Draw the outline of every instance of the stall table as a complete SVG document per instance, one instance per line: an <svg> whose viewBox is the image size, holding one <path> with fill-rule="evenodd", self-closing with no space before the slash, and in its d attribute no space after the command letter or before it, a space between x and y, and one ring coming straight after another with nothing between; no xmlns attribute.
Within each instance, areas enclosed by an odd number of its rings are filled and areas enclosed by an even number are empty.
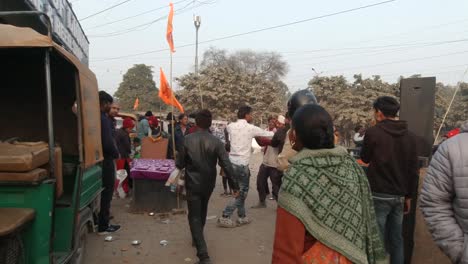
<svg viewBox="0 0 468 264"><path fill-rule="evenodd" d="M174 209L178 208L176 193L170 191L170 187L164 185L175 167L175 164L173 160L143 159L135 159L133 162L130 175L133 180L133 196L132 207L133 211L142 211L160 213L165 213L170 212ZM183 207L182 199L180 199L179 207Z"/></svg>

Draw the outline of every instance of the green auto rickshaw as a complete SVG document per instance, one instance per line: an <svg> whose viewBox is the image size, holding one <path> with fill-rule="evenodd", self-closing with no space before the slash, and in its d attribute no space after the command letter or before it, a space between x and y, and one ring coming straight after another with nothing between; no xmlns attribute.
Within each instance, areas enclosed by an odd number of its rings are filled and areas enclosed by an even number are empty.
<svg viewBox="0 0 468 264"><path fill-rule="evenodd" d="M95 215L99 208L100 193L102 189L101 170L102 153L100 123L100 114L97 81L95 75L73 55L54 42L51 37L50 21L46 15L38 12L0 12L0 16L23 15L39 15L44 20L49 21L49 35L42 35L30 28L0 24L0 207L0 263L23 263L38 264L61 263L83 263L87 233L95 231Z"/></svg>

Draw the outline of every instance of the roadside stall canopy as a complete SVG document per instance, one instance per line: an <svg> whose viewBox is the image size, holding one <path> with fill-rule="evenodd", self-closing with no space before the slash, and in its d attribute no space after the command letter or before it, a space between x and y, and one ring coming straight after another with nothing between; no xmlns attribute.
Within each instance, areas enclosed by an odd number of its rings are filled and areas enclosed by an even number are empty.
<svg viewBox="0 0 468 264"><path fill-rule="evenodd" d="M76 127L82 130L74 132L67 126L66 122L70 122L70 112L74 102L66 102L67 106L59 100L53 100L54 110L54 131L58 126L62 126L61 131L56 131L55 141L61 137L62 148L66 151L68 145L70 149L74 146L75 150L70 152L79 152L83 159L84 167L87 168L92 166L102 160L102 153L100 119L100 113L97 80L93 72L89 70L87 66L83 65L76 57L54 42L47 36L40 34L32 29L12 26L13 25L0 24L0 56L6 56L9 50L51 48L54 56L65 62L57 63L57 65L64 65L65 68L75 69L75 74L74 78L65 81L61 79L61 83L54 86L54 78L52 78L52 90L63 89L73 87L77 88L77 94L72 95L77 102L81 113L81 123ZM27 68L29 63L18 62L17 67L25 67L23 74L24 78L28 78L28 73ZM0 68L3 76L8 74L8 68L15 67L14 65L4 65ZM60 80L61 67L56 68L51 67L52 76L56 70L55 77ZM25 105L19 105L17 108L30 110L28 115L33 115L37 109L30 109ZM72 142L71 137L67 134L75 134L75 139L78 139L79 134L82 134L82 140ZM13 119L22 119L21 110ZM7 127L14 132L23 133L20 131L15 131L15 125ZM0 103L4 104L8 104L8 98L4 98ZM5 95L5 90L2 91L2 85L0 80L0 91ZM37 85L38 89L43 89L43 84ZM62 121L66 124L57 124L56 120ZM62 118L63 112L67 112L67 116ZM36 83L28 83L28 85L36 85ZM47 125L41 129L47 130ZM7 136L3 132L0 136ZM76 148L77 143L81 144ZM0 117L4 119L5 115Z"/></svg>

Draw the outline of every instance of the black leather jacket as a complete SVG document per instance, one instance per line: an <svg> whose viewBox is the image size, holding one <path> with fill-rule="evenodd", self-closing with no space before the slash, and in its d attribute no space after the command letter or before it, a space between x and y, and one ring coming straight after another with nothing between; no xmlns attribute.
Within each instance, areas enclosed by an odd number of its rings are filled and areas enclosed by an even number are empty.
<svg viewBox="0 0 468 264"><path fill-rule="evenodd" d="M221 141L206 130L198 130L198 131L185 137L183 147L177 156L176 165L178 169L185 169L185 179L187 192L192 193L211 193L215 186L217 174L216 166L219 160L220 166L224 169L225 175L232 186L233 190L239 190L238 181L238 176L235 174L224 145Z"/></svg>

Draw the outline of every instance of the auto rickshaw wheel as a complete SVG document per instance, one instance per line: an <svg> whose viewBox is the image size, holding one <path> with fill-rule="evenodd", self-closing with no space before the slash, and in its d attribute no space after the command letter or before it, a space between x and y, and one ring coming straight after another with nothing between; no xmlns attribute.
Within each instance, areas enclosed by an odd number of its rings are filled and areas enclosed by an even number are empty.
<svg viewBox="0 0 468 264"><path fill-rule="evenodd" d="M84 264L84 260L86 248L86 244L88 232L88 228L86 224L83 224L80 228L77 238L76 243L76 249L73 257L72 264Z"/></svg>

